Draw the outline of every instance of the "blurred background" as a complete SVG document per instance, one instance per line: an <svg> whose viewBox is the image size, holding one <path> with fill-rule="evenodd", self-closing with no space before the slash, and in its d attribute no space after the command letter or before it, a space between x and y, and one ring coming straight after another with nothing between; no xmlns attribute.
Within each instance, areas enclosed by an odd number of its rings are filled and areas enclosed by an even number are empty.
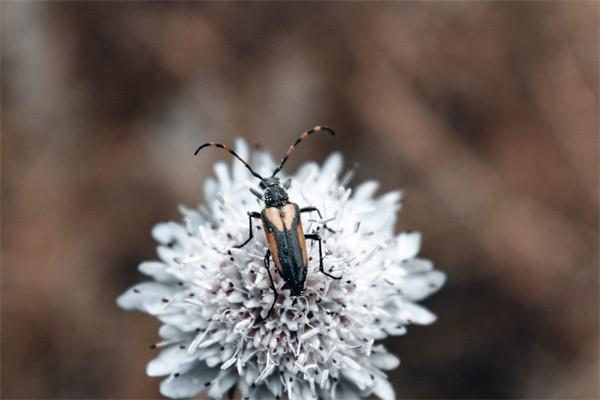
<svg viewBox="0 0 600 400"><path fill-rule="evenodd" d="M399 398L598 398L598 282L598 39L600 2L432 2L332 3L2 2L2 398L157 398L159 380L145 377L145 365L155 354L147 346L156 340L158 323L150 316L118 310L114 298L143 277L135 269L141 261L155 258L151 227L161 220L179 220L177 204L196 205L202 200L201 186L221 152L208 152L198 159L191 156L195 146L209 139L231 144L238 135L281 156L302 130L327 123L340 133L334 140L307 140L286 166L290 171L307 159L323 160L332 150L341 150L348 165L361 162L355 183L372 178L381 180L381 192L401 187L407 195L397 228L422 231L424 238L422 253L450 276L446 287L424 303L440 317L436 325L410 328L407 336L388 339L385 344L402 358L404 364L390 375Z"/></svg>

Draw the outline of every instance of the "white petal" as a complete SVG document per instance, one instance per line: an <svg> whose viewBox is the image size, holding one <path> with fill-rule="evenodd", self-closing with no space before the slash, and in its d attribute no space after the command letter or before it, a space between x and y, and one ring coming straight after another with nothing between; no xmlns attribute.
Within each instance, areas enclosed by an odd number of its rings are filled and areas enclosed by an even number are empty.
<svg viewBox="0 0 600 400"><path fill-rule="evenodd" d="M407 273L416 273L429 271L433 269L433 263L429 260L418 258L411 258L413 259L406 260L401 263L401 268Z"/></svg>
<svg viewBox="0 0 600 400"><path fill-rule="evenodd" d="M357 370L350 368L343 368L341 371L342 375L349 381L356 385L360 390L363 390L370 385L371 381L370 376L363 371Z"/></svg>
<svg viewBox="0 0 600 400"><path fill-rule="evenodd" d="M177 266L179 265L177 260L181 259L182 255L180 251L175 250L166 246L158 246L157 249L157 253L160 259L165 263L171 266Z"/></svg>
<svg viewBox="0 0 600 400"><path fill-rule="evenodd" d="M160 223L154 226L152 230L152 236L160 243L166 245L172 241L176 241L178 243L182 243L187 242L187 232L185 228L181 225L177 223L171 222L167 222L165 223Z"/></svg>
<svg viewBox="0 0 600 400"><path fill-rule="evenodd" d="M295 190L297 186L303 186L308 182L305 182L313 177L317 174L319 169L317 164L313 162L307 162L300 166L296 173L293 179L297 184L292 186Z"/></svg>
<svg viewBox="0 0 600 400"><path fill-rule="evenodd" d="M169 310L156 306L154 307L149 307L145 311L159 318L160 321L164 323L177 326L183 330L188 331L193 330L200 321L195 321L189 318L189 316L183 313L176 313L166 312Z"/></svg>
<svg viewBox="0 0 600 400"><path fill-rule="evenodd" d="M374 194L377 190L379 186L379 182L372 180L361 183L354 191L353 200L356 201L365 201L371 199Z"/></svg>
<svg viewBox="0 0 600 400"><path fill-rule="evenodd" d="M203 385L196 381L190 375L183 375L176 378L170 377L162 381L160 385L160 392L163 396L174 399L184 398L183 399L194 397L200 394L205 389Z"/></svg>
<svg viewBox="0 0 600 400"><path fill-rule="evenodd" d="M398 235L396 241L398 256L401 260L409 259L415 257L420 249L421 245L421 234L417 232L408 232Z"/></svg>
<svg viewBox="0 0 600 400"><path fill-rule="evenodd" d="M155 261L147 261L139 265L138 270L144 274L150 276L154 278L158 281L173 281L174 277L166 272L167 265L161 262Z"/></svg>
<svg viewBox="0 0 600 400"><path fill-rule="evenodd" d="M309 384L306 383L308 382L303 382L298 384L295 388L295 392L299 393L299 400L317 400L317 398L311 391Z"/></svg>
<svg viewBox="0 0 600 400"><path fill-rule="evenodd" d="M279 394L283 393L283 385L280 378L278 374L273 374L269 376L265 382L265 384L268 388L270 392L276 395Z"/></svg>
<svg viewBox="0 0 600 400"><path fill-rule="evenodd" d="M326 159L324 163L322 168L322 172L321 172L323 176L328 177L332 175L335 176L339 175L340 172L343 165L343 158L339 152L334 152Z"/></svg>
<svg viewBox="0 0 600 400"><path fill-rule="evenodd" d="M179 204L178 209L182 215L186 225L186 230L191 233L196 232L198 228L206 219L196 210Z"/></svg>
<svg viewBox="0 0 600 400"><path fill-rule="evenodd" d="M388 380L379 376L375 376L375 384L373 388L373 393L378 397L383 400L395 400L395 394L392 386Z"/></svg>
<svg viewBox="0 0 600 400"><path fill-rule="evenodd" d="M180 349L178 346L171 346L162 350L157 357L149 362L146 369L147 375L152 377L168 375L168 374L176 372L180 368L182 364L188 361L185 350Z"/></svg>
<svg viewBox="0 0 600 400"><path fill-rule="evenodd" d="M426 325L434 322L436 318L435 315L425 308L415 304L408 302L400 300L395 299L398 307L394 316L399 319L405 320L415 324Z"/></svg>
<svg viewBox="0 0 600 400"><path fill-rule="evenodd" d="M217 162L214 166L214 171L217 177L218 182L222 190L226 190L230 188L231 184L229 173L227 166L224 162Z"/></svg>
<svg viewBox="0 0 600 400"><path fill-rule="evenodd" d="M161 303L162 298L171 296L173 292L171 288L165 285L153 282L144 282L134 286L121 295L117 300L117 304L121 307L128 310L135 309L148 312L147 306L157 305Z"/></svg>
<svg viewBox="0 0 600 400"><path fill-rule="evenodd" d="M396 284L407 298L418 301L428 296L439 289L443 284L445 280L445 274L439 271L430 271L425 273L409 275Z"/></svg>
<svg viewBox="0 0 600 400"><path fill-rule="evenodd" d="M264 155L260 157L256 157L256 161L253 164L257 166L254 169L258 174L264 177L266 176L270 176L275 168L275 163L271 156ZM280 173L279 177L281 178L285 175ZM253 184L256 184L256 181L253 181Z"/></svg>
<svg viewBox="0 0 600 400"><path fill-rule="evenodd" d="M359 394L357 389L347 383L340 383L336 388L334 395L334 399L345 400L360 400L361 398L360 394Z"/></svg>
<svg viewBox="0 0 600 400"><path fill-rule="evenodd" d="M204 182L203 189L205 200L208 204L209 203L213 202L216 194L217 194L218 190L218 185L215 179L211 178L209 178Z"/></svg>
<svg viewBox="0 0 600 400"><path fill-rule="evenodd" d="M250 398L252 399L271 400L275 400L275 395L269 391L267 387L265 385L261 385L254 393Z"/></svg>
<svg viewBox="0 0 600 400"><path fill-rule="evenodd" d="M393 325L391 326L387 326L385 327L385 331L390 335L394 336L398 336L406 334L407 330L408 329L404 326Z"/></svg>
<svg viewBox="0 0 600 400"><path fill-rule="evenodd" d="M400 363L400 361L397 357L390 353L384 350L380 350L372 353L369 359L373 365L380 369L389 370L397 368Z"/></svg>
<svg viewBox="0 0 600 400"><path fill-rule="evenodd" d="M232 162L232 173L234 182L241 182L245 180L248 176L248 171L244 165L236 159L234 158ZM249 161L249 149L246 141L240 138L236 138L234 147L236 152L241 158L247 162Z"/></svg>
<svg viewBox="0 0 600 400"><path fill-rule="evenodd" d="M398 190L394 190L386 193L379 198L378 201L381 205L385 204L387 206L394 205L398 203L402 196L402 192Z"/></svg>
<svg viewBox="0 0 600 400"><path fill-rule="evenodd" d="M192 369L176 378L170 377L162 381L160 387L160 391L164 396L172 398L187 398L196 396L199 394L206 388L205 383L209 382L217 375L218 370L208 368L205 364L198 363L198 365Z"/></svg>
<svg viewBox="0 0 600 400"><path fill-rule="evenodd" d="M163 244L168 243L172 235L171 231L172 229L172 223L159 223L152 228L152 235L154 239Z"/></svg>
<svg viewBox="0 0 600 400"><path fill-rule="evenodd" d="M247 298L241 293L237 291L234 291L226 297L230 303L242 303Z"/></svg>
<svg viewBox="0 0 600 400"><path fill-rule="evenodd" d="M220 374L214 381L211 385L208 393L208 397L212 399L219 399L223 398L224 394L230 389L237 383L238 379L237 375L232 371L228 371L228 372Z"/></svg>
<svg viewBox="0 0 600 400"><path fill-rule="evenodd" d="M183 334L180 330L175 327L171 325L162 325L159 329L159 334L162 338L167 339L172 339L181 337Z"/></svg>

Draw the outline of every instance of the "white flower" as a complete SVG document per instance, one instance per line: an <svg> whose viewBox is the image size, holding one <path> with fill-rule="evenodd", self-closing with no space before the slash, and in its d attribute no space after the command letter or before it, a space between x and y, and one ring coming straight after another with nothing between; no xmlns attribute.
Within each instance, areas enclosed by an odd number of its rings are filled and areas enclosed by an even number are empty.
<svg viewBox="0 0 600 400"><path fill-rule="evenodd" d="M430 261L416 257L420 246L420 234L414 233L394 234L395 216L399 208L400 192L392 192L374 198L378 185L375 181L364 182L354 190L346 188L347 180L340 178L342 162L340 154L332 154L321 167L312 162L306 163L290 178L289 199L301 207L316 206L324 216L322 220L312 213L302 215L304 232L320 232L323 242L325 270L343 279L334 280L319 271L318 244L308 241L309 266L303 295L294 298L271 262L271 270L279 296L271 314L267 315L275 297L263 261L267 248L266 239L260 223L254 223L254 238L242 249L233 248L248 237L248 211L260 211L264 206L248 189L258 189L258 181L235 158L230 169L223 162L215 165L216 179L208 179L204 185L205 203L196 209L181 208L185 223L168 222L155 226L153 236L160 243L157 250L160 260L141 263L139 270L154 280L135 285L118 298L118 304L125 309L136 309L157 317L163 324L159 331L161 352L147 367L148 376L166 376L160 386L162 395L173 398L193 397L206 390L209 398L220 398L237 387L244 399L271 399L286 395L291 399L357 399L373 394L383 399L394 399L394 392L383 371L398 367L399 359L375 342L391 335L403 335L408 324L428 324L434 321L434 315L415 303L440 288L445 280L444 274L434 269ZM264 152L255 152L251 158L246 144L238 139L235 149L242 158L249 159L259 174L269 176L275 167L273 160Z"/></svg>

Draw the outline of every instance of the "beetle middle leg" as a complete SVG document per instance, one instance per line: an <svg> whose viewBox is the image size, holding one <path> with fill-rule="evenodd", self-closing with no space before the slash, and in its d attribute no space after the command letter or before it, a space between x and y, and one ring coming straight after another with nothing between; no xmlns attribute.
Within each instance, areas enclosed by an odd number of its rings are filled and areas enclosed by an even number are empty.
<svg viewBox="0 0 600 400"><path fill-rule="evenodd" d="M309 212L313 212L313 211L317 212L318 215L320 219L323 219L322 215L320 211L317 207L311 206L307 207L304 207L300 209L300 213ZM326 223L323 226L323 228L331 232L332 233L336 233L333 229L329 228Z"/></svg>
<svg viewBox="0 0 600 400"><path fill-rule="evenodd" d="M308 206L310 207L304 207L300 209L300 213L309 212L311 212L316 211L319 216L320 220L321 219L323 218L321 213L318 208L317 208L313 206Z"/></svg>
<svg viewBox="0 0 600 400"><path fill-rule="evenodd" d="M248 239L241 244L239 245L234 246L234 248L241 248L247 244L253 237L253 233L252 218L259 218L261 217L260 213L256 212L248 212L249 228L249 235Z"/></svg>
<svg viewBox="0 0 600 400"><path fill-rule="evenodd" d="M264 265L267 271L271 284L271 289L273 290L274 294L274 299L265 319L269 317L275 305L278 298L278 293L275 287L273 278L272 278L269 267L270 265L271 251L268 249L265 255L264 261Z"/></svg>
<svg viewBox="0 0 600 400"><path fill-rule="evenodd" d="M337 277L332 275L328 273L324 270L323 262L322 249L322 240L319 234L315 233L311 234L306 234L305 237L307 239L314 240L318 241L319 247L319 258L320 262L319 267L319 271L331 278L334 279L338 280L342 278L341 276Z"/></svg>

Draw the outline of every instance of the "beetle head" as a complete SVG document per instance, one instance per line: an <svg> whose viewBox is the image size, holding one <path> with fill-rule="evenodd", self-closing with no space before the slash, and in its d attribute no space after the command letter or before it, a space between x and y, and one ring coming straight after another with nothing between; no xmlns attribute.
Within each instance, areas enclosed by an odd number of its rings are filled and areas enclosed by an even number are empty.
<svg viewBox="0 0 600 400"><path fill-rule="evenodd" d="M280 182L279 178L275 177L271 177L261 180L260 184L259 184L262 189L267 189L268 187L275 186L279 186Z"/></svg>
<svg viewBox="0 0 600 400"><path fill-rule="evenodd" d="M263 190L264 188L264 199L266 207L281 207L288 203L288 195L285 189L279 185L279 179L275 177L271 177L261 181L260 185Z"/></svg>

